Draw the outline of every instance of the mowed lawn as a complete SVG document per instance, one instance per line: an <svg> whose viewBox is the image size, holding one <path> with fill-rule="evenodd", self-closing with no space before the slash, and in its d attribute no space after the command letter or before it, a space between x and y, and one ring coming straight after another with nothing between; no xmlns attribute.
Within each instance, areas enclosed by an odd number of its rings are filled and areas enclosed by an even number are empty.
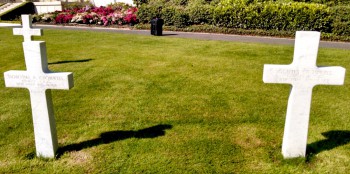
<svg viewBox="0 0 350 174"><path fill-rule="evenodd" d="M9 70L25 70L21 36L13 36L10 28L0 28L0 173L347 173L350 169L350 76L347 70L344 86L318 86L314 87L310 119L307 158L284 160L281 154L281 148L287 104L290 86L281 84L264 84L262 80L263 64L291 64L293 55L293 46L211 41L161 37L82 31L44 30L45 35L34 39L46 41L49 67L52 71L63 72L73 72L75 87L68 91L62 90L52 90L59 145L58 157L52 161L35 157L35 146L29 93L27 89L13 88L5 88L3 73ZM341 66L350 71L350 50L345 50L320 48L317 65L322 66Z"/></svg>

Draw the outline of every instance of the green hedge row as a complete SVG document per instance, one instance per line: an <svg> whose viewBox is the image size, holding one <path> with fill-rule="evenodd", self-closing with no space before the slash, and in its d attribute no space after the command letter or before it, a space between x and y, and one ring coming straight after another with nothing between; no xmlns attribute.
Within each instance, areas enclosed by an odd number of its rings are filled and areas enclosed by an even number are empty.
<svg viewBox="0 0 350 174"><path fill-rule="evenodd" d="M251 30L257 29L262 30L294 31L299 30L311 30L340 35L350 35L350 6L333 6L327 5L327 3L340 4L346 4L347 1L333 0L325 2L327 0L297 0L303 2L296 2L292 0L150 0L149 3L142 4L139 8L138 16L141 23L148 23L154 17L161 17L165 20L165 25L169 26L184 27L192 25L205 24L221 27Z"/></svg>
<svg viewBox="0 0 350 174"><path fill-rule="evenodd" d="M293 0L296 2L303 2L314 3L325 4L330 6L341 5L345 5L350 4L350 1L348 0Z"/></svg>
<svg viewBox="0 0 350 174"><path fill-rule="evenodd" d="M208 3L212 1L200 0L194 0L190 1L186 0L173 0L167 1L157 0L153 0L147 4L143 4L139 7L138 16L140 23L149 23L150 20L155 17L161 17L165 20L165 25L171 26L182 27L195 24L211 24L213 19L213 6Z"/></svg>
<svg viewBox="0 0 350 174"><path fill-rule="evenodd" d="M164 26L164 30L172 31L193 32L217 33L227 34L246 35L250 35L248 36L254 35L263 36L289 38L295 38L295 31L288 31L266 30L256 30L258 29L253 30L239 29L229 28L219 27L211 25L193 25L183 28L181 28L173 26ZM341 41L350 42L350 36L348 35L341 35L343 36L333 34L331 33L321 33L321 38L322 40L335 41ZM150 30L150 25L148 24L139 24L134 26L137 29Z"/></svg>
<svg viewBox="0 0 350 174"><path fill-rule="evenodd" d="M300 3L296 2L286 3L266 2L262 3L253 3L248 5L244 3L237 3L237 0L223 0L214 10L214 24L219 26L233 28L253 29L276 30L314 30L326 32L331 32L331 14L330 9L326 5L310 3Z"/></svg>
<svg viewBox="0 0 350 174"><path fill-rule="evenodd" d="M340 36L350 36L350 6L338 6L332 8L333 13L332 32L334 34Z"/></svg>

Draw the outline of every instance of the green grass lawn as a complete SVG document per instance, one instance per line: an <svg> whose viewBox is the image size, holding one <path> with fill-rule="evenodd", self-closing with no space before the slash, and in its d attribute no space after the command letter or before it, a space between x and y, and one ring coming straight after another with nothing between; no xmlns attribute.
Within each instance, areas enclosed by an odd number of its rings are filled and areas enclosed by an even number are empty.
<svg viewBox="0 0 350 174"><path fill-rule="evenodd" d="M290 160L284 160L281 154L281 146L290 85L264 84L262 80L263 64L288 64L292 62L293 46L283 46L275 45L198 40L79 31L44 30L45 36L34 39L46 41L49 67L52 71L73 72L75 87L69 91L59 90L52 91L60 151L56 160L46 160L35 157L35 146L29 94L28 90L16 88L5 88L3 74L7 70L25 70L21 36L13 36L10 28L0 28L0 173L347 173L350 169L350 77L347 72L344 86L318 86L314 88L310 119L308 145L309 157ZM350 70L350 50L326 49L319 49L318 66L342 66Z"/></svg>

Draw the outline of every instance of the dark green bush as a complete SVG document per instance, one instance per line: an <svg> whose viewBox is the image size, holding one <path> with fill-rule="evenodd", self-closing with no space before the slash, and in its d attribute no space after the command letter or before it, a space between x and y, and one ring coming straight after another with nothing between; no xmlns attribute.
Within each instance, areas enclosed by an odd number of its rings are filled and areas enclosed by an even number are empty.
<svg viewBox="0 0 350 174"><path fill-rule="evenodd" d="M187 12L186 13L185 9L179 8L177 9L176 9L174 17L174 26L182 28L188 26L189 24L189 16Z"/></svg>
<svg viewBox="0 0 350 174"><path fill-rule="evenodd" d="M328 6L331 4L345 4L348 0L332 0L328 1L324 0L149 0L149 4L143 4L139 9L138 16L141 23L147 23L155 16L160 16L164 19L165 25L169 26L184 27L191 25L213 25L217 27L222 27L235 29L256 30L293 31L300 30L307 30L320 31L324 33L333 33L339 35L350 35L350 11L350 7L346 6ZM161 11L158 9L162 7Z"/></svg>
<svg viewBox="0 0 350 174"><path fill-rule="evenodd" d="M225 1L221 1L218 5L214 10L213 16L214 24L218 26L231 28L245 28L240 25L244 25L244 20L245 16L244 9L247 7L245 3L233 1L234 0L229 0Z"/></svg>
<svg viewBox="0 0 350 174"><path fill-rule="evenodd" d="M173 6L168 6L170 7L163 8L162 11L162 15L161 15L164 21L164 24L168 26L170 26L174 25L175 21L176 8Z"/></svg>
<svg viewBox="0 0 350 174"><path fill-rule="evenodd" d="M265 15L261 15L267 18L270 18L271 23L276 25L274 29L281 30L313 30L326 32L330 32L331 28L331 24L330 11L328 7L324 5L316 4L299 3L279 4L278 6L272 3L268 3L268 7L272 9L276 13L272 14L268 11L264 11ZM262 29L268 29L272 26L266 26Z"/></svg>
<svg viewBox="0 0 350 174"><path fill-rule="evenodd" d="M213 17L213 6L209 5L206 1L199 0L196 0L189 3L188 7L187 5L187 9L189 16L189 22L192 24L211 24L213 20L212 15Z"/></svg>
<svg viewBox="0 0 350 174"><path fill-rule="evenodd" d="M277 30L312 30L328 32L331 32L331 24L332 20L330 16L330 9L325 5L310 3L280 3L276 2L252 3L248 5L243 0L239 5L236 0L224 0L214 9L214 21L217 26L231 27L235 28L252 29Z"/></svg>
<svg viewBox="0 0 350 174"><path fill-rule="evenodd" d="M166 0L151 0L153 1L149 1L149 3L144 3L138 7L137 16L139 20L139 22L144 23L149 23L153 18L158 17L162 17L162 8L164 7L165 1Z"/></svg>
<svg viewBox="0 0 350 174"><path fill-rule="evenodd" d="M137 17L140 23L148 23L150 20L149 16L151 15L149 15L151 12L150 13L150 9L147 4L143 4L139 6L137 13Z"/></svg>
<svg viewBox="0 0 350 174"><path fill-rule="evenodd" d="M315 3L323 4L331 6L338 5L343 5L350 4L350 1L348 0L293 0L296 2L300 2Z"/></svg>
<svg viewBox="0 0 350 174"><path fill-rule="evenodd" d="M170 5L177 6L187 6L189 0L170 0L168 4Z"/></svg>
<svg viewBox="0 0 350 174"><path fill-rule="evenodd" d="M146 0L133 0L133 3L136 4L137 7L139 7L143 4L146 4L150 1Z"/></svg>
<svg viewBox="0 0 350 174"><path fill-rule="evenodd" d="M333 12L332 16L333 20L332 27L332 33L342 36L345 35L350 35L350 7L348 6L335 6L337 7L333 7L331 11Z"/></svg>
<svg viewBox="0 0 350 174"><path fill-rule="evenodd" d="M142 4L139 8L137 12L137 16L139 20L139 22L144 23L149 23L153 18L157 17L161 17L161 11L159 10L161 6L152 6L148 4Z"/></svg>
<svg viewBox="0 0 350 174"><path fill-rule="evenodd" d="M212 6L212 8L213 8L219 4L220 0L205 0L208 4Z"/></svg>

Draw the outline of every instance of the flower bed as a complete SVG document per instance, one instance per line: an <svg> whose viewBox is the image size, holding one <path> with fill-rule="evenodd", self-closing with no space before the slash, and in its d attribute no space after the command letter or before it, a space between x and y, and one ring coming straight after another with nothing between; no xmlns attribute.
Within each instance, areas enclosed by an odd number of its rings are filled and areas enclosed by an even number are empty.
<svg viewBox="0 0 350 174"><path fill-rule="evenodd" d="M51 13L39 15L34 16L34 21L37 22L51 23L60 24L93 24L106 26L111 25L121 25L130 24L132 25L138 23L136 12L139 10L135 7L125 6L126 5L122 6L94 7L87 6L83 8L66 9L62 11L58 11Z"/></svg>

